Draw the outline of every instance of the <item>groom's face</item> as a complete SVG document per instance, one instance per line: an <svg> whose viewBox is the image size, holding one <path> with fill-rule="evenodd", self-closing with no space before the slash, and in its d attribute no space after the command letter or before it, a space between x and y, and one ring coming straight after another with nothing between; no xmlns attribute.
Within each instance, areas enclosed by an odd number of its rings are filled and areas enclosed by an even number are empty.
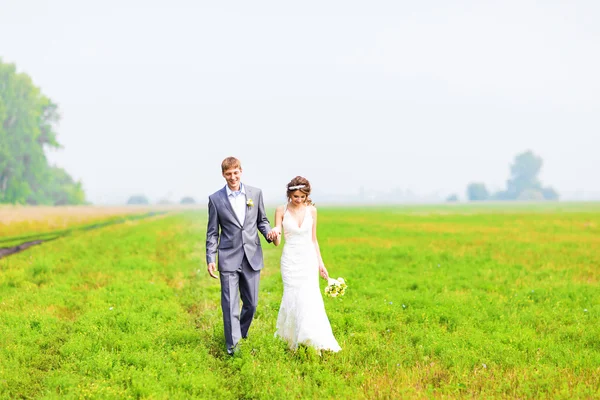
<svg viewBox="0 0 600 400"><path fill-rule="evenodd" d="M235 190L239 190L239 186L241 178L242 173L242 169L237 167L235 168L227 169L227 170L223 172L223 176L225 179L230 189Z"/></svg>

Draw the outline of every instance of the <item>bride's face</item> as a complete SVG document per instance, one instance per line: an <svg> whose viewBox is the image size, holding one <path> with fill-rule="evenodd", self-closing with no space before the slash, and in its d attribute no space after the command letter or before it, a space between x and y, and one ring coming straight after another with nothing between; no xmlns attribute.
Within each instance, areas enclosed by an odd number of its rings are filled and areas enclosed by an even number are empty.
<svg viewBox="0 0 600 400"><path fill-rule="evenodd" d="M298 206L304 204L306 201L307 195L302 192L299 190L295 190L290 196L291 202L295 204L294 205Z"/></svg>

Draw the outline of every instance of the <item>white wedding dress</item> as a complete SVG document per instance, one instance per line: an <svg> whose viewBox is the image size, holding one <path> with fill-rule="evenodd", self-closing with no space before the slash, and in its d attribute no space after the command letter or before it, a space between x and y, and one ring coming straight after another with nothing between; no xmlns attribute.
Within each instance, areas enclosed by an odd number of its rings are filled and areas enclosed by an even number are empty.
<svg viewBox="0 0 600 400"><path fill-rule="evenodd" d="M284 289L283 296L277 320L275 336L279 336L286 341L291 349L296 349L300 343L313 347L318 350L328 350L336 352L341 349L332 332L331 326L326 313L318 279L319 275L318 260L312 238L313 219L310 207L306 207L304 219L301 223L297 222L288 210L286 205L282 224L285 240L281 260L281 272Z"/></svg>

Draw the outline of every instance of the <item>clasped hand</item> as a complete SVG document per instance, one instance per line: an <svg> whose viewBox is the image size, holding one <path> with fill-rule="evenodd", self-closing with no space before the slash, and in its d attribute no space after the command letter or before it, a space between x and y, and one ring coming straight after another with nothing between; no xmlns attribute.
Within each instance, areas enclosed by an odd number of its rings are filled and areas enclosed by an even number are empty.
<svg viewBox="0 0 600 400"><path fill-rule="evenodd" d="M273 241L282 234L279 228L275 227L267 234L267 239L271 241Z"/></svg>

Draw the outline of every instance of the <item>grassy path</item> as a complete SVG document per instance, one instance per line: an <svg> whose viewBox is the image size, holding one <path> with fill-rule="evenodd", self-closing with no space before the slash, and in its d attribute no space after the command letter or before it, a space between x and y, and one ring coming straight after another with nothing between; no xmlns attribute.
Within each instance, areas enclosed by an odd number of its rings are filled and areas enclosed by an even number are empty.
<svg viewBox="0 0 600 400"><path fill-rule="evenodd" d="M31 232L14 236L0 237L0 258L16 253L38 244L91 230L135 220L147 218L167 213L163 211L153 211L147 213L135 214L112 217L90 223L79 225L75 224L65 229L53 231Z"/></svg>

